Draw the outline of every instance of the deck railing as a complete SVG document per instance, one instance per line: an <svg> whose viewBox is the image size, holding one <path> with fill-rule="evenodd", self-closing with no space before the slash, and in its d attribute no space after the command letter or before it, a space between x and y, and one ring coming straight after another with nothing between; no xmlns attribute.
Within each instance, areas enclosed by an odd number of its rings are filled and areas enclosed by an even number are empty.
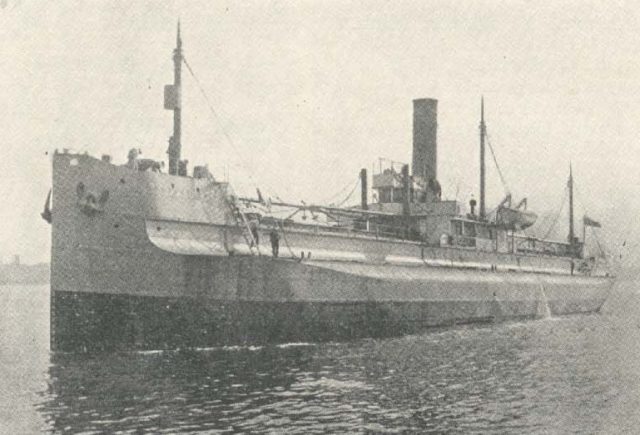
<svg viewBox="0 0 640 435"><path fill-rule="evenodd" d="M356 238L391 240L414 242L426 247L437 247L469 249L476 249L479 245L478 240L484 242L491 240L495 243L492 252L498 252L497 244L494 239L488 239L476 236L456 235L450 237L449 242L445 245L429 243L404 227L374 223L369 223L368 228L364 222L354 225L353 221L339 225L329 225L317 223L302 223L266 217L261 217L261 226L265 227L276 226L285 230L293 230L308 233L328 235L328 234L343 235ZM536 241L541 247L534 250L527 247L524 243L532 241L530 237L514 235L507 238L507 252L525 255L541 255L553 257L570 257L569 245L558 242L547 241L536 239Z"/></svg>

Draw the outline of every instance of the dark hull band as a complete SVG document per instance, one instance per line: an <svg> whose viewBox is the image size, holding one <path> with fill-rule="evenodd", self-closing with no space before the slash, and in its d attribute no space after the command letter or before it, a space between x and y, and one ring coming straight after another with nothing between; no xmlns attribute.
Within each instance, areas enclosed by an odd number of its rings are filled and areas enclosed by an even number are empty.
<svg viewBox="0 0 640 435"><path fill-rule="evenodd" d="M537 318L556 313L569 314L597 311L602 302L593 299L571 300L570 305L549 300L548 312L543 302L532 300L510 301L484 301L372 302L275 302L245 301L227 302L194 298L175 298L57 291L53 290L51 304L52 350L65 352L146 349L173 349L183 347L203 347L236 344L255 344L297 342L341 341L366 337L386 337L419 332L431 327L459 324Z"/></svg>

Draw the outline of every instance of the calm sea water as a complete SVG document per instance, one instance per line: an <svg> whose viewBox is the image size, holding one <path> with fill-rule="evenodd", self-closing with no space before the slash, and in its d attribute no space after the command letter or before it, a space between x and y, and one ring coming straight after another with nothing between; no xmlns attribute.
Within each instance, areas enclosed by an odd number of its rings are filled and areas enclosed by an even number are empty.
<svg viewBox="0 0 640 435"><path fill-rule="evenodd" d="M601 315L573 316L526 322L441 329L407 337L328 344L296 344L262 347L237 347L175 352L151 352L93 356L49 354L49 293L47 287L0 287L0 430L4 433L60 432L65 433L174 433L178 432L361 433L635 433L640 432L640 296L633 281L619 283Z"/></svg>

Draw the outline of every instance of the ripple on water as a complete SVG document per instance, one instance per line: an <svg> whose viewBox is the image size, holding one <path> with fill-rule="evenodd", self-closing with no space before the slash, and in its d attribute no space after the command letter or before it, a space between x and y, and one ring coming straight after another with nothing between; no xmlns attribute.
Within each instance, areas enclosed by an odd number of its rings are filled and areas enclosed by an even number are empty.
<svg viewBox="0 0 640 435"><path fill-rule="evenodd" d="M0 418L11 433L46 431L100 433L141 431L151 433L206 432L348 433L353 432L394 433L412 432L427 433L635 433L640 422L640 297L635 291L622 294L622 300L608 302L603 315L574 316L525 322L446 328L404 337L327 344L293 343L276 346L236 346L205 348L191 351L152 351L96 356L64 354L49 356L47 328L28 328L24 325L48 325L48 310L34 314L22 298L23 289L0 295L0 301L16 313L11 323L0 318L3 345L8 353L15 343L30 343L29 361L19 360L24 351L0 357L4 388L0 388ZM28 299L48 307L48 293L29 292ZM26 336L43 330L42 336Z"/></svg>

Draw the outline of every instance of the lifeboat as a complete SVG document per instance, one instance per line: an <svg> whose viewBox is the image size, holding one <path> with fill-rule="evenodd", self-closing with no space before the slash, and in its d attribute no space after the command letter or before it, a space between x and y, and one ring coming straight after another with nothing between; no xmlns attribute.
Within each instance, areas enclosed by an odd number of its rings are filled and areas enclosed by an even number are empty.
<svg viewBox="0 0 640 435"><path fill-rule="evenodd" d="M508 230L513 230L517 231L525 229L533 225L536 221L538 216L533 212L504 206L498 208L496 216L496 224L499 226Z"/></svg>

